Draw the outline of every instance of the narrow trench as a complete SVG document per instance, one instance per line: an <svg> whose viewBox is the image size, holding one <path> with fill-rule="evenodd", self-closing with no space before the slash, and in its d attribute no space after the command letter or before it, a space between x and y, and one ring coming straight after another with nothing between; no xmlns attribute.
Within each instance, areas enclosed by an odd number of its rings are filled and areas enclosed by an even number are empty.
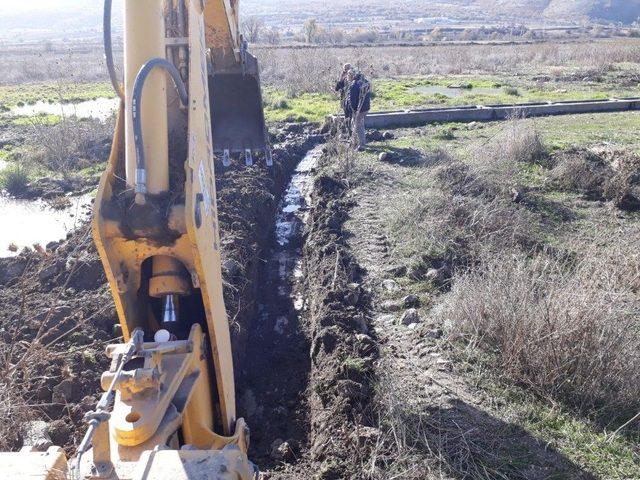
<svg viewBox="0 0 640 480"><path fill-rule="evenodd" d="M261 273L258 316L250 333L244 368L241 376L239 394L239 413L247 419L251 432L250 458L264 470L269 470L283 461L276 448L286 441L290 455L297 456L307 442L308 424L307 418L306 393L311 368L308 337L305 332L303 315L304 295L300 288L302 274L301 261L303 238L303 229L308 213L308 205L313 185L313 170L322 151L320 145L308 151L295 170L277 212L271 247L267 253Z"/></svg>

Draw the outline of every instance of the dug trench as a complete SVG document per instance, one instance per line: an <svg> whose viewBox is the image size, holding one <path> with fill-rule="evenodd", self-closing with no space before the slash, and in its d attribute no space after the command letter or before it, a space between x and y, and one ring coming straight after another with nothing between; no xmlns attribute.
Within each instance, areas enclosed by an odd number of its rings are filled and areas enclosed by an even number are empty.
<svg viewBox="0 0 640 480"><path fill-rule="evenodd" d="M240 405L252 428L252 459L260 465L264 478L335 479L360 478L361 462L368 458L371 442L375 441L377 429L371 426L369 404L372 394L373 365L378 356L377 345L369 325L369 295L361 286L362 272L345 242L342 227L352 205L343 198L348 186L337 178L321 175L312 180L313 164L333 161L324 149L315 148L300 164L289 186L277 218L273 245L264 266L259 321L251 333L241 385Z"/></svg>
<svg viewBox="0 0 640 480"><path fill-rule="evenodd" d="M3 308L0 318L0 354L3 358L0 391L0 449L14 451L27 444L43 448L52 443L63 446L70 456L84 434L83 414L94 407L99 395L99 377L109 367L104 351L106 345L120 341L116 328L117 318L101 264L91 238L89 226L85 225L62 241L24 251L16 257L0 259L0 298ZM268 371L261 386L256 381L256 393L265 412L274 413L283 398L297 402L298 398L263 395L265 384L278 385L278 369L265 357L255 363L255 337L261 330L259 308L262 303L271 311L275 303L263 303L270 294L263 276L268 269L264 264L273 244L273 231L281 198L295 167L309 150L323 138L310 124L288 124L278 126L272 138L275 167L236 167L219 172L217 179L218 202L222 236L225 297L231 327L237 375L241 401L248 382ZM255 441L251 454L259 461L270 457L270 446L276 438L301 438L300 451L305 449L306 433L291 435L281 428L292 423L304 431L305 414L301 414L299 423L292 422L289 414L286 418L253 423ZM291 340L291 350L299 348L295 363L300 372L297 394L306 388L308 375L309 339L301 334ZM250 416L245 406L246 402L240 401L240 414ZM271 338L274 344L259 347L270 350L280 338Z"/></svg>

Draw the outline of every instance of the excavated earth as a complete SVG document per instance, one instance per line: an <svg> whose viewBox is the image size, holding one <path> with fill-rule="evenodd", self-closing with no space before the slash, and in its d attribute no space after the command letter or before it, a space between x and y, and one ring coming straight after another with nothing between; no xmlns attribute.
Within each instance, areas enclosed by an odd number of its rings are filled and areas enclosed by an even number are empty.
<svg viewBox="0 0 640 480"><path fill-rule="evenodd" d="M103 350L107 344L119 341L115 311L102 267L91 238L88 224L61 241L21 253L17 257L0 259L0 353L2 360L0 382L0 442L2 449L19 449L25 442L24 425L31 420L45 421L45 432L53 443L64 447L71 454L86 430L82 422L83 413L93 408L99 396L99 377L109 364ZM248 336L257 317L264 254L272 241L272 230L280 198L295 166L309 149L323 139L312 126L304 124L285 124L276 127L272 140L275 165L270 169L263 167L232 167L218 174L217 182L222 238L226 301L231 323L238 376L244 370Z"/></svg>
<svg viewBox="0 0 640 480"><path fill-rule="evenodd" d="M316 179L313 165L303 172L293 171L311 149L322 163L332 161L317 144L325 139L310 124L279 125L273 138L274 168L236 166L217 172L217 190L222 237L225 295L234 346L238 396L238 415L246 418L251 429L250 458L262 469L262 478L299 478L330 479L358 478L364 461L379 438L370 404L373 393L374 363L378 357L377 341L370 323L370 293L363 286L363 273L346 243L343 226L353 205L344 197L349 188L341 179L322 175ZM61 241L21 253L18 257L0 259L0 352L3 370L0 382L0 448L13 450L35 442L41 449L51 443L64 446L70 456L85 432L82 416L94 407L99 395L99 377L109 364L104 354L105 345L120 341L114 307L101 264L91 238L88 224ZM38 424L36 435L28 434L24 426Z"/></svg>

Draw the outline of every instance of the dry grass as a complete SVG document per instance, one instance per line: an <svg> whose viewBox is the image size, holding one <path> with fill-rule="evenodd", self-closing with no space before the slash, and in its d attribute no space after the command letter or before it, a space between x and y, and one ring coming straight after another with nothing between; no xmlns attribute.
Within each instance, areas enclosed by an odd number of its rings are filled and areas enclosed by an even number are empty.
<svg viewBox="0 0 640 480"><path fill-rule="evenodd" d="M476 262L483 249L498 250L515 245L530 248L537 243L542 220L539 214L513 201L513 190L518 188L520 183L519 171L522 163L536 163L546 159L546 150L539 137L534 125L525 120L513 120L488 144L469 154L469 159L465 161L453 159L449 156L441 156L435 167L425 172L425 183L433 188L421 189L419 193L411 191L399 197L393 206L392 230L403 250L442 259L454 266L469 266Z"/></svg>
<svg viewBox="0 0 640 480"><path fill-rule="evenodd" d="M583 411L601 410L605 413L623 417L640 409L640 320L640 257L637 240L622 236L618 238L600 238L601 247L580 248L581 260L566 262L543 253L530 257L521 252L511 251L485 256L480 267L457 278L450 295L446 298L440 315L451 327L453 338L465 339L471 348L479 347L493 353L501 375L511 381L534 389L539 394L563 401Z"/></svg>
<svg viewBox="0 0 640 480"><path fill-rule="evenodd" d="M369 48L361 47L296 49L254 49L261 63L263 81L268 85L294 93L331 91L341 64L349 62L372 78L391 78L402 75L503 74L528 72L535 73L542 71L558 77L573 76L578 80L588 76L599 76L616 68L616 64L623 62L640 62L638 40L625 39L582 43L549 43L530 45L448 45L416 47L381 47Z"/></svg>
<svg viewBox="0 0 640 480"><path fill-rule="evenodd" d="M113 125L112 121L104 122L93 119L79 119L75 117L63 117L60 122L51 124L46 117L29 117L25 125L26 135L25 145L21 149L26 161L40 167L67 175L72 172L104 161L108 155L109 139L113 131Z"/></svg>
<svg viewBox="0 0 640 480"><path fill-rule="evenodd" d="M554 257L543 247L552 233L548 224L550 213L544 211L552 205L540 192L524 193L525 201L516 200L513 195L527 179L521 173L531 164L546 165L551 162L532 122L514 119L486 146L468 155L466 161L452 160L425 172L425 184L431 187L408 192L394 201L392 231L400 248L429 268L438 268L444 261L453 271L453 291L443 298L444 306L439 315L450 323L454 338L464 339L473 351L477 347L492 354L501 374L511 382L531 387L538 393L589 412L596 410L626 416L640 408L640 359L638 355L640 326L640 259L637 230L620 235L610 231L593 240L565 240ZM606 160L597 155L595 160L571 154L558 161L558 166L550 172L571 186L589 189L594 183L603 196L610 198L638 179L638 163L635 156L617 154Z"/></svg>
<svg viewBox="0 0 640 480"><path fill-rule="evenodd" d="M10 47L0 50L0 64L3 74L0 80L0 85L8 85L32 82L45 82L62 80L69 83L103 81L108 80L105 64L102 45L97 44L84 46L61 47L47 51L41 46ZM119 61L120 55L115 57Z"/></svg>

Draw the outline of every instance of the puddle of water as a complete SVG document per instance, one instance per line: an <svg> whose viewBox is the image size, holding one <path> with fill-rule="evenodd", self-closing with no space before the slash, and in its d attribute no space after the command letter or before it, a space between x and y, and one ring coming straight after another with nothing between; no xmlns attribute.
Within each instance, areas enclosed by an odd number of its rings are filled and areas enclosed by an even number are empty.
<svg viewBox="0 0 640 480"><path fill-rule="evenodd" d="M317 146L309 151L300 162L295 170L282 202L282 205L276 219L276 242L282 247L288 244L293 236L295 236L299 227L304 224L307 215L300 215L301 212L308 203L312 187L312 180L311 171L315 166L322 153L322 146Z"/></svg>
<svg viewBox="0 0 640 480"><path fill-rule="evenodd" d="M12 108L9 113L13 115L24 116L31 116L41 114L45 114L71 116L75 116L79 118L95 118L104 121L109 118L118 107L119 103L119 99L115 98L98 98L98 99L76 103L70 103L66 104L60 103L49 103L40 101L32 105L26 105Z"/></svg>
<svg viewBox="0 0 640 480"><path fill-rule="evenodd" d="M453 88L435 85L429 85L427 86L419 86L411 89L412 92L428 95L435 95L437 94L446 96L450 98L456 98L468 95L499 95L502 91L497 88L474 88L470 89L458 88Z"/></svg>
<svg viewBox="0 0 640 480"><path fill-rule="evenodd" d="M75 197L68 197L72 205L65 209L55 210L42 200L33 201L19 200L4 196L0 196L0 224L5 227L0 232L0 257L16 256L25 247L31 247L35 244L39 244L44 247L49 242L64 239L68 233L89 217L91 213L91 194ZM18 248L15 252L10 251L10 244Z"/></svg>

